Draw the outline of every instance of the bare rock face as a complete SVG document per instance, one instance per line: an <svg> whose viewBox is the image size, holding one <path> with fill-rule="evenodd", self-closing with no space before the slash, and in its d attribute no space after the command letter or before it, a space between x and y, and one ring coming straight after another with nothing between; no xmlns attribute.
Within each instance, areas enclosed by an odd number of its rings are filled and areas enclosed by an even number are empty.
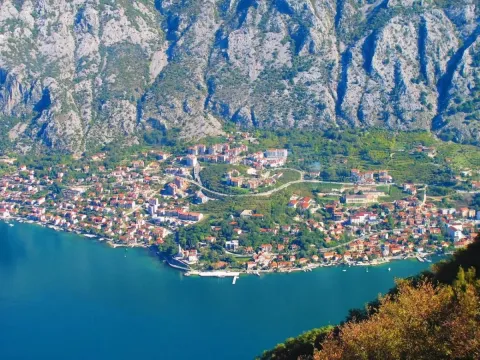
<svg viewBox="0 0 480 360"><path fill-rule="evenodd" d="M339 53L336 42L334 24L334 2L320 1L314 2L306 0L296 1L282 0L271 3L256 1L239 1L231 11L233 13L228 22L224 22L217 33L216 42L210 60L211 65L207 75L209 91L206 107L218 116L245 124L264 127L319 126L335 123L335 109L337 86L337 76L339 65Z"/></svg>
<svg viewBox="0 0 480 360"><path fill-rule="evenodd" d="M162 48L163 34L158 25L160 16L156 10L152 1L109 1L91 0L19 1L5 0L0 5L0 114L14 126L19 121L26 123L21 134L15 131L15 141L24 149L39 141L53 147L73 152L83 151L93 137L97 145L113 141L121 137L134 137L137 125L137 102L143 94L150 81L149 67L155 53ZM108 128L108 132L93 132L99 128Z"/></svg>
<svg viewBox="0 0 480 360"><path fill-rule="evenodd" d="M437 96L436 83L440 75L445 71L447 54L458 46L458 41L454 34L453 28L444 14L436 10L407 18L395 17L383 28L370 34L348 50L344 63L345 76L344 80L345 98L341 99L340 114L353 124L358 122L373 126L385 126L396 129L428 129L437 109Z"/></svg>
<svg viewBox="0 0 480 360"><path fill-rule="evenodd" d="M81 152L88 148L119 141L131 144L140 142L143 131L152 131L159 125L169 128L180 128L182 137L189 138L220 134L223 121L232 121L240 126L271 128L320 128L354 126L379 126L391 129L427 129L456 141L479 142L479 27L480 9L476 0L443 1L435 0L207 0L203 1L189 0L3 0L0 5L0 119L8 130L2 136L21 150L44 145L71 152Z"/></svg>

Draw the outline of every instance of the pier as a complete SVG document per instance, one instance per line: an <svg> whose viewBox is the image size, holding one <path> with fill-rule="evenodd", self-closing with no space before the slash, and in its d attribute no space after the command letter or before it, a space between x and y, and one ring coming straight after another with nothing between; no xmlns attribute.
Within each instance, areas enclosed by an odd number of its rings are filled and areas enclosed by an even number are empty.
<svg viewBox="0 0 480 360"><path fill-rule="evenodd" d="M202 277L214 277L221 278L230 277L237 278L240 276L240 272L219 271L204 272L194 271L189 271L186 275L190 276L192 275L196 275Z"/></svg>

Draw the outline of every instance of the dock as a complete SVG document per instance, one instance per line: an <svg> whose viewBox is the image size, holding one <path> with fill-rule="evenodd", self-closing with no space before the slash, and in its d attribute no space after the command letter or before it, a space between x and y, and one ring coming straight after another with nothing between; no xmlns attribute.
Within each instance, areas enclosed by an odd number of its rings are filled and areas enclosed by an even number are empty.
<svg viewBox="0 0 480 360"><path fill-rule="evenodd" d="M238 279L240 275L240 272L219 271L212 271L204 272L194 271L190 271L187 273L189 277L190 275L204 277L213 277L222 278L231 277L235 279L236 278Z"/></svg>
<svg viewBox="0 0 480 360"><path fill-rule="evenodd" d="M234 276L233 278L232 285L235 285L237 280L239 277L240 276Z"/></svg>
<svg viewBox="0 0 480 360"><path fill-rule="evenodd" d="M416 257L418 261L423 262L425 261L423 258L417 255Z"/></svg>

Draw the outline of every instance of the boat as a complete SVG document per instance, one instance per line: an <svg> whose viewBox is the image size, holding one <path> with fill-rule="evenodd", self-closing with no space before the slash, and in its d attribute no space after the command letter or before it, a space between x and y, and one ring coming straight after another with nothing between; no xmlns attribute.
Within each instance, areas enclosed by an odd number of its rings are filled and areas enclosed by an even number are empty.
<svg viewBox="0 0 480 360"><path fill-rule="evenodd" d="M367 267L366 272L368 273L369 272Z"/></svg>
<svg viewBox="0 0 480 360"><path fill-rule="evenodd" d="M10 227L14 227L14 224L9 224Z"/></svg>
<svg viewBox="0 0 480 360"><path fill-rule="evenodd" d="M388 271L391 271L391 268L389 266Z"/></svg>
<svg viewBox="0 0 480 360"><path fill-rule="evenodd" d="M344 269L341 271L345 272L348 270Z"/></svg>

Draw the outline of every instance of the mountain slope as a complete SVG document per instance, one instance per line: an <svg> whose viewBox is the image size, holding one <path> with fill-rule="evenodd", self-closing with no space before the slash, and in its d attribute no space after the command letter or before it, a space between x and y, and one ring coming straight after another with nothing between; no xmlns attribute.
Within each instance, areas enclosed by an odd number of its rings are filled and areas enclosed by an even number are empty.
<svg viewBox="0 0 480 360"><path fill-rule="evenodd" d="M379 126L394 129L431 129L447 139L472 142L479 142L480 104L479 6L475 0L267 0L210 0L201 2L193 0L33 0L4 0L0 5L0 119L5 127L3 143L12 143L21 151L42 144L74 152L82 151L91 146L117 141L132 143L140 141L143 132L153 128L180 128L187 138L221 133L222 121L232 121L243 126L319 128L353 126Z"/></svg>
<svg viewBox="0 0 480 360"><path fill-rule="evenodd" d="M477 359L480 355L480 279L480 236L475 243L457 253L453 259L434 268L433 272L428 272L414 279L399 281L396 288L386 296L370 304L367 310L353 310L345 323L335 328L329 327L312 330L295 339L291 339L262 355L261 359L295 360L300 359L426 359Z"/></svg>

